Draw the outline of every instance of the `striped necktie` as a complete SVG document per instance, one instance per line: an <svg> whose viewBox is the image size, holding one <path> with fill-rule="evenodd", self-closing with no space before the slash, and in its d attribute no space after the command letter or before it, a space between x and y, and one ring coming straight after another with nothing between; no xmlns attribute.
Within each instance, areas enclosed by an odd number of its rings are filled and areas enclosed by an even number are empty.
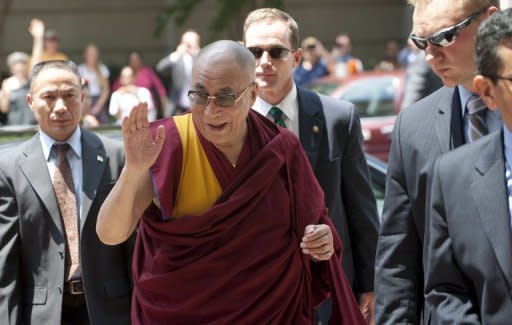
<svg viewBox="0 0 512 325"><path fill-rule="evenodd" d="M285 118L284 114L282 110L276 106L273 106L268 113L268 115L270 115L275 123L280 126L286 128L286 126L284 118Z"/></svg>
<svg viewBox="0 0 512 325"><path fill-rule="evenodd" d="M487 112L487 108L485 104L482 100L478 95L474 95L470 97L470 98L466 106L468 113L468 130L467 139L472 142L488 134L488 128L486 124L485 117Z"/></svg>

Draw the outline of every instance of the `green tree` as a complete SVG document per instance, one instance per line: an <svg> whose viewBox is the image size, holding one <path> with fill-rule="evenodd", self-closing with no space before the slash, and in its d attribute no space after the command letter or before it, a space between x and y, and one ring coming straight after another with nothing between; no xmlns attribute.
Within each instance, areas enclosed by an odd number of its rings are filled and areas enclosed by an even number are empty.
<svg viewBox="0 0 512 325"><path fill-rule="evenodd" d="M240 19L240 15L245 13L247 9L251 10L257 8L268 7L283 8L284 4L284 0L216 0L219 9L217 13L213 18L209 26L210 33L209 37L213 40L223 33L235 22ZM175 0L166 7L163 12L158 16L155 31L155 35L159 36L173 17L175 22L178 27L184 26L191 14L203 0Z"/></svg>

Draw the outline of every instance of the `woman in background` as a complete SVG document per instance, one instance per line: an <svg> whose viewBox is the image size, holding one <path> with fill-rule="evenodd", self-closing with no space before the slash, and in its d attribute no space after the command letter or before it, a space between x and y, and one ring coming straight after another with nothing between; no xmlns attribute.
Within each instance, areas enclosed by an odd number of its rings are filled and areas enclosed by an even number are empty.
<svg viewBox="0 0 512 325"><path fill-rule="evenodd" d="M148 106L148 120L153 122L156 118L156 110L150 93L148 89L141 87L135 85L134 71L130 66L126 66L121 70L120 81L120 88L113 93L110 100L109 112L111 116L115 117L118 124L121 124L123 117L128 116L133 107L140 103L145 102Z"/></svg>
<svg viewBox="0 0 512 325"><path fill-rule="evenodd" d="M110 86L108 80L110 73L107 67L99 61L99 51L96 45L92 44L88 44L84 51L84 56L85 62L78 66L79 71L82 78L87 81L90 100L90 106L89 114L93 115L101 124L109 122L109 118L105 108L110 92Z"/></svg>

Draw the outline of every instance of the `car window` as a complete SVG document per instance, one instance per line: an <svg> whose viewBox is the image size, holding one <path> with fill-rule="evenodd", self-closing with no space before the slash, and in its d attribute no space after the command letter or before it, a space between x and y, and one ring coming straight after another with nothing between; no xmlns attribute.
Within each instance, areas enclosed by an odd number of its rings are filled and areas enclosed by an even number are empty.
<svg viewBox="0 0 512 325"><path fill-rule="evenodd" d="M338 88L340 84L337 82L324 82L320 83L311 83L306 87L313 91L324 95L329 96Z"/></svg>
<svg viewBox="0 0 512 325"><path fill-rule="evenodd" d="M396 109L395 98L396 88L399 82L398 78L390 76L378 77L361 79L351 82L344 90L340 97L353 103L356 107L361 118L362 117L391 116L396 114Z"/></svg>

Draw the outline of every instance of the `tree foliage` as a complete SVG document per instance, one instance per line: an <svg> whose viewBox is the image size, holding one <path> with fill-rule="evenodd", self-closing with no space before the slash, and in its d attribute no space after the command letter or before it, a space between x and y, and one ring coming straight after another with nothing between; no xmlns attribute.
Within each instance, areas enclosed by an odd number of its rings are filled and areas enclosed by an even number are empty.
<svg viewBox="0 0 512 325"><path fill-rule="evenodd" d="M210 38L216 38L228 28L229 24L238 18L243 13L246 8L253 9L251 8L266 7L283 8L284 4L284 0L216 0L218 8L217 14L213 18L209 25L209 29L211 32ZM203 3L206 0L174 0L173 3L169 4L157 18L155 31L155 35L160 36L167 24L173 19L178 27L182 27L199 4Z"/></svg>

